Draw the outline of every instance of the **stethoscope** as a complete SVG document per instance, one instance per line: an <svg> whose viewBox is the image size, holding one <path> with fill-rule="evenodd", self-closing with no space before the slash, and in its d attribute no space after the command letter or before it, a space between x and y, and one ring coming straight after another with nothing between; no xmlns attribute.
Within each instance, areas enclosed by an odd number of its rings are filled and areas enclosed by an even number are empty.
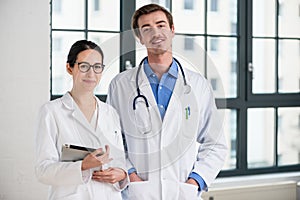
<svg viewBox="0 0 300 200"><path fill-rule="evenodd" d="M145 104L147 108L149 108L149 104L147 99L146 96L142 95L140 91L138 80L138 77L141 69L144 62L147 57L145 57L140 63L138 67L138 69L136 75L136 85L137 95L133 100L133 109L135 112L136 108L136 103L139 98L143 99ZM181 64L177 59L173 57L173 58L178 65L182 75L184 83L185 90L184 93L187 94L191 92L191 86L187 84L187 83L184 71Z"/></svg>

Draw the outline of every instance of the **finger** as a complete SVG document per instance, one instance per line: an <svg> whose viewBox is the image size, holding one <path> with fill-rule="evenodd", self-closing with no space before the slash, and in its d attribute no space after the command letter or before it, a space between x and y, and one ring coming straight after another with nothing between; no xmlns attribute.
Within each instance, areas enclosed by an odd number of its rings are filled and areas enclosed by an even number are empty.
<svg viewBox="0 0 300 200"><path fill-rule="evenodd" d="M114 174L109 174L93 173L92 178L92 179L103 182L114 183L116 182L116 179Z"/></svg>
<svg viewBox="0 0 300 200"><path fill-rule="evenodd" d="M109 156L110 152L110 148L109 145L105 145L106 152Z"/></svg>
<svg viewBox="0 0 300 200"><path fill-rule="evenodd" d="M97 155L101 154L99 155L103 154L103 150L104 149L101 148L97 149L91 153L94 157L99 157Z"/></svg>

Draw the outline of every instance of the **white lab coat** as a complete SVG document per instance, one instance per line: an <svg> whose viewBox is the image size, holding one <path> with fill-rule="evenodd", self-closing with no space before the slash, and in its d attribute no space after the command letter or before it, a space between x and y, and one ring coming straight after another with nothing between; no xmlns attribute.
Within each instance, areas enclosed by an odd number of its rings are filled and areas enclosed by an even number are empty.
<svg viewBox="0 0 300 200"><path fill-rule="evenodd" d="M98 124L96 129L91 126L78 107L69 93L66 93L63 97L47 103L41 107L38 117L38 121L36 129L36 160L35 165L36 175L39 181L50 186L49 199L54 200L62 199L83 200L109 199L114 200L121 199L121 190L124 189L129 181L128 179L119 183L111 184L98 182L91 179L92 170L81 171L81 165L82 161L72 162L60 162L62 145L65 144L71 144L85 146L93 148L104 147L107 143L110 147L110 157L114 158L106 167L118 167L126 170L122 138L120 130L119 117L115 110L111 106L104 103L97 99L98 111Z"/></svg>
<svg viewBox="0 0 300 200"><path fill-rule="evenodd" d="M128 191L129 200L135 200L139 199L148 200L188 200L201 199L201 194L196 186L185 183L190 173L195 172L203 178L208 187L211 184L223 166L227 151L227 147L222 128L223 122L218 116L211 88L207 80L199 74L186 69L184 70L186 76L187 82L191 87L191 93L185 94L185 88L182 75L179 70L178 78L163 121L161 119L151 87L142 66L138 78L139 86L142 94L146 96L150 105L150 112L151 120L147 117L142 119L147 111L145 105L139 107L141 111L134 115L133 106L133 99L137 96L136 85L136 79L137 67L133 69L128 70L116 76L112 81L110 85L107 100L118 112L121 120L122 131L125 135L127 146L127 169L134 167L137 171L137 173L145 182L133 182L129 184ZM147 134L142 134L135 117L141 121L151 121L152 131ZM139 104L143 104L143 100L139 100Z"/></svg>

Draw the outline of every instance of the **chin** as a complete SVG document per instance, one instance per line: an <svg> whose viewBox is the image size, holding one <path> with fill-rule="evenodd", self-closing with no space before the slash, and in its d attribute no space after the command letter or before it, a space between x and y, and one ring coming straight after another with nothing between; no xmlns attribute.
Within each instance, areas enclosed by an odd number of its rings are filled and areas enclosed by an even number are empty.
<svg viewBox="0 0 300 200"><path fill-rule="evenodd" d="M158 55L163 54L168 51L166 49L158 48L150 48L150 49L149 53L150 52L153 54Z"/></svg>

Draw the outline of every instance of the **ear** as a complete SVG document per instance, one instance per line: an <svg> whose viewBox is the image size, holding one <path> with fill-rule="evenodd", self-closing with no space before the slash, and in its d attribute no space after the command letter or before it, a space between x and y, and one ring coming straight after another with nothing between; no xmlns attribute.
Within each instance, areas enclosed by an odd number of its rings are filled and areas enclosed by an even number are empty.
<svg viewBox="0 0 300 200"><path fill-rule="evenodd" d="M175 36L175 32L174 23L171 27L172 38L173 37Z"/></svg>
<svg viewBox="0 0 300 200"><path fill-rule="evenodd" d="M72 75L72 70L73 70L68 62L66 65L66 69L69 74Z"/></svg>

